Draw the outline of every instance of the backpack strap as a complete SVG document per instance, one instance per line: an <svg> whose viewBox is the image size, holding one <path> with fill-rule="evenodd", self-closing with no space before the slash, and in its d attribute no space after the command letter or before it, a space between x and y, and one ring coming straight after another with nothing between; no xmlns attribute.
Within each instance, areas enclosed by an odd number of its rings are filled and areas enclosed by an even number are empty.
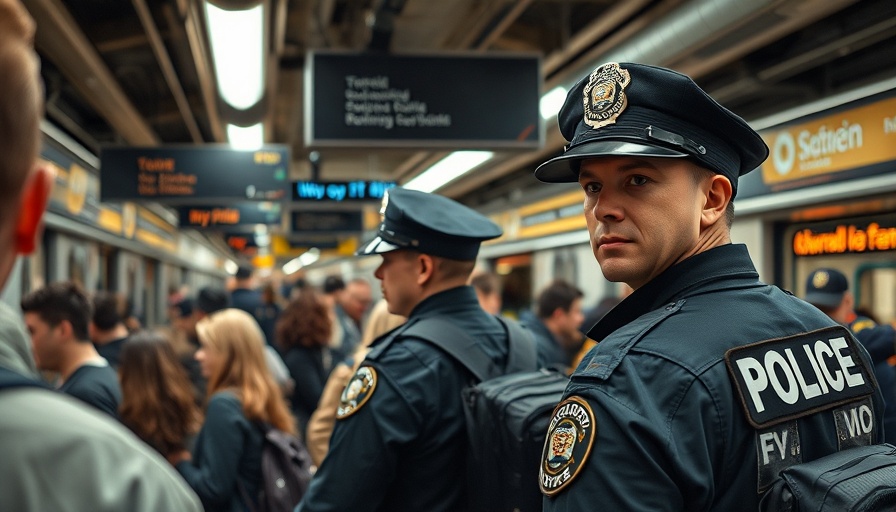
<svg viewBox="0 0 896 512"><path fill-rule="evenodd" d="M536 369L536 350L534 340L530 334L514 322L495 316L500 321L508 336L508 360L503 372L483 353L478 342L453 323L443 318L427 318L416 322L405 330L402 334L420 339L438 347L459 362L481 382L502 374Z"/></svg>

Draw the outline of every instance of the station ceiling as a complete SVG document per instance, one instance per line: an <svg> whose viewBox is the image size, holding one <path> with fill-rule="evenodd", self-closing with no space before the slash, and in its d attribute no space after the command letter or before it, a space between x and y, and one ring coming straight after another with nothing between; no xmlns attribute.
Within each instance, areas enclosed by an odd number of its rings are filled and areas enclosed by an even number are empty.
<svg viewBox="0 0 896 512"><path fill-rule="evenodd" d="M667 66L690 75L715 98L750 121L847 90L896 76L896 3L889 0L331 0L263 0L270 17L270 66L263 112L267 142L289 145L292 154L291 179L310 179L309 152L319 151L321 180L392 180L403 183L448 154L445 149L409 148L309 148L304 145L303 78L308 52L323 49L396 53L445 52L534 52L542 57L543 93L557 85L570 84L606 60L630 60ZM42 58L47 97L47 118L95 153L105 145L144 146L225 142L224 124L234 116L218 99L201 0L22 0L38 23L36 46ZM545 146L537 151L498 151L488 166L438 192L475 206L515 200L543 193L530 174L537 164L562 150L563 140L553 118L546 123ZM251 0L216 0L219 4L239 7L259 3Z"/></svg>

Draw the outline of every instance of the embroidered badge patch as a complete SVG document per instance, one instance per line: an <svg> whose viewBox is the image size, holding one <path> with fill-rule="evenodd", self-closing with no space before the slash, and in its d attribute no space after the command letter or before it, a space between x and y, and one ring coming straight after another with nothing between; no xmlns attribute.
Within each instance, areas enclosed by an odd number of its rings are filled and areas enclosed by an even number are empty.
<svg viewBox="0 0 896 512"><path fill-rule="evenodd" d="M589 404L584 399L573 396L561 402L554 410L547 432L539 474L540 487L543 494L553 497L575 479L589 457L596 431L594 416Z"/></svg>
<svg viewBox="0 0 896 512"><path fill-rule="evenodd" d="M336 415L337 419L343 419L355 413L367 402L374 392L377 382L377 375L375 369L369 366L362 366L357 370L348 383L342 393L340 405L338 406Z"/></svg>
<svg viewBox="0 0 896 512"><path fill-rule="evenodd" d="M617 117L624 111L627 105L627 99L624 92L631 80L629 72L619 67L619 63L608 63L599 67L592 72L583 92L584 112L584 123L596 129L616 122Z"/></svg>

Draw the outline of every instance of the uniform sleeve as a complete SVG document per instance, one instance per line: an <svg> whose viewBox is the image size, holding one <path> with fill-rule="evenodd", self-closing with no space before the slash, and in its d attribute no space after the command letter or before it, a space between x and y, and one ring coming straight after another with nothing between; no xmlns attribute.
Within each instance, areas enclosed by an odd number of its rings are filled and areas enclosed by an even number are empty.
<svg viewBox="0 0 896 512"><path fill-rule="evenodd" d="M720 438L719 412L709 393L688 373L662 359L629 354L607 381L575 377L565 395L583 398L590 407L595 430L593 445L585 459L573 464L574 478L555 495L544 499L544 511L571 511L588 510L598 503L603 510L674 511L703 510L710 501L719 461L712 440Z"/></svg>
<svg viewBox="0 0 896 512"><path fill-rule="evenodd" d="M411 404L384 372L379 371L375 390L368 400L350 416L337 420L330 442L329 452L315 475L307 492L297 508L296 512L334 512L348 511L359 512L376 510L381 502L398 467L398 458L400 447L415 438L420 427L420 416L415 413Z"/></svg>
<svg viewBox="0 0 896 512"><path fill-rule="evenodd" d="M198 438L195 450L196 458L178 463L176 468L199 496L206 509L214 510L223 509L232 497L236 484L240 460L243 454L245 443L245 430L249 425L242 412L240 402L234 397L218 393L209 401L206 418Z"/></svg>

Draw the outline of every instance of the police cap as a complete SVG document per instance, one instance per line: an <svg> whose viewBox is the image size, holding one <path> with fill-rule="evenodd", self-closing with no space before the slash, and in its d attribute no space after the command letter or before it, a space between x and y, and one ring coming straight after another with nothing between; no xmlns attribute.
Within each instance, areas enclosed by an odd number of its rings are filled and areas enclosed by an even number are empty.
<svg viewBox="0 0 896 512"><path fill-rule="evenodd" d="M481 241L500 237L503 231L494 223L479 213L444 196L395 187L385 193L381 210L383 218L376 236L357 251L356 255L365 255L383 253L401 249L410 249L435 256L464 261L475 261Z"/></svg>
<svg viewBox="0 0 896 512"><path fill-rule="evenodd" d="M612 155L689 158L705 168L728 178L736 195L738 177L755 169L767 158L769 151L761 137L743 120L716 102L687 76L665 68L633 63L606 63L580 81L570 90L558 116L561 133L569 142L563 154L540 165L535 172L535 177L544 182L577 182L580 160L588 158Z"/></svg>
<svg viewBox="0 0 896 512"><path fill-rule="evenodd" d="M848 289L848 282L846 276L837 270L830 268L819 268L812 272L807 279L805 300L814 305L826 307L836 307L840 305L844 295Z"/></svg>

